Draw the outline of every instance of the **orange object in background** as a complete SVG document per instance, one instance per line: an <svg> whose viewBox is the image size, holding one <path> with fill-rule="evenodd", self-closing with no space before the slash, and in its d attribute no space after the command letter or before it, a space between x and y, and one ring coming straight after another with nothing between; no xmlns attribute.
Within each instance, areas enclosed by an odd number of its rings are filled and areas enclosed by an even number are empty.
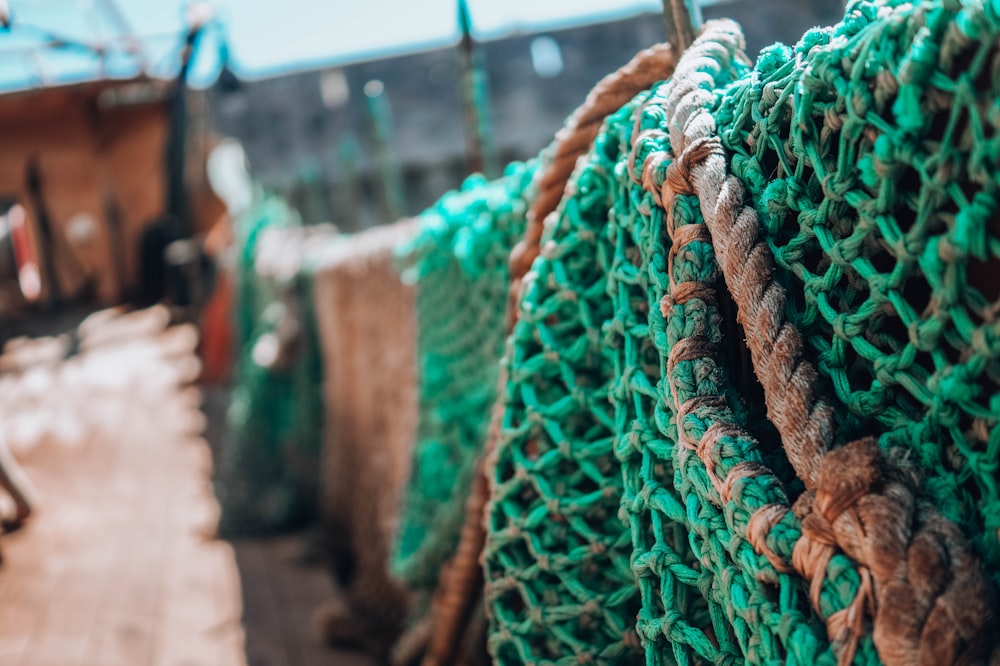
<svg viewBox="0 0 1000 666"><path fill-rule="evenodd" d="M19 287L25 299L30 302L34 302L38 300L41 294L41 275L37 247L31 235L27 222L25 208L19 204L15 204L8 213L8 220L18 274Z"/></svg>
<svg viewBox="0 0 1000 666"><path fill-rule="evenodd" d="M200 323L201 335L199 350L203 366L202 373L202 381L207 384L221 384L229 378L232 364L232 350L233 332L232 317L235 290L233 274L224 260L233 240L232 232L228 215L222 214L205 238L204 246L206 253L214 260L217 270L215 284L212 295L202 310Z"/></svg>
<svg viewBox="0 0 1000 666"><path fill-rule="evenodd" d="M203 309L200 324L201 331L200 354L203 365L202 374L202 381L207 384L219 384L228 379L231 369L232 349L232 314L234 290L232 277L228 271L221 270L217 275L215 287L211 298Z"/></svg>

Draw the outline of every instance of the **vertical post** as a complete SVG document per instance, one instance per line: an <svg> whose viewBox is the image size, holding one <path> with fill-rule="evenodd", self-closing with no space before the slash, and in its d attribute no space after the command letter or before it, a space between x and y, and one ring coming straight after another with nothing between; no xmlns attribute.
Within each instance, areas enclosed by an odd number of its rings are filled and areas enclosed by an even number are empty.
<svg viewBox="0 0 1000 666"><path fill-rule="evenodd" d="M491 143L491 132L489 124L487 81L485 66L475 47L475 43L472 36L472 21L466 0L458 0L458 20L461 37L458 46L463 122L467 148L467 163L469 172L481 172L490 177L496 176L496 166Z"/></svg>
<svg viewBox="0 0 1000 666"><path fill-rule="evenodd" d="M391 108L384 92L384 86L381 81L373 80L365 84L364 91L368 104L368 110L371 118L376 150L376 161L382 184L384 204L388 222L392 222L400 218L404 211L405 197L401 180L398 161L393 144L393 122Z"/></svg>
<svg viewBox="0 0 1000 666"><path fill-rule="evenodd" d="M360 207L357 194L360 190L360 184L358 164L358 156L359 150L357 138L352 134L347 134L339 139L336 148L336 171L342 176L338 188L338 197L339 209L333 221L344 231L355 231L361 228L361 222Z"/></svg>
<svg viewBox="0 0 1000 666"><path fill-rule="evenodd" d="M187 135L187 77L201 30L201 26L192 26L187 32L181 54L181 66L174 83L174 87L169 103L169 124L165 158L167 182L165 208L166 212L172 219L172 234L177 238L185 238L190 235L191 227L188 217L189 209L184 179L185 163L185 147Z"/></svg>
<svg viewBox="0 0 1000 666"><path fill-rule="evenodd" d="M56 267L56 241L53 230L53 224L48 212L48 208L42 191L43 183L37 156L32 155L28 160L25 166L27 189L34 209L41 248L42 269L44 277L44 282L48 290L48 304L55 310L61 309L63 302L63 295Z"/></svg>
<svg viewBox="0 0 1000 666"><path fill-rule="evenodd" d="M667 40L674 52L675 59L679 59L680 55L689 47L694 40L701 23L701 16L696 0L663 0L663 10Z"/></svg>

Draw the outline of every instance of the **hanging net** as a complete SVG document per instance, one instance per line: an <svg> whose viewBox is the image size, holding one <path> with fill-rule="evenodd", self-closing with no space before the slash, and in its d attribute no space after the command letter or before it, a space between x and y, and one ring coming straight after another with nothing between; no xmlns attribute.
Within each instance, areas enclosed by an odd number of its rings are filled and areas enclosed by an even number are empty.
<svg viewBox="0 0 1000 666"><path fill-rule="evenodd" d="M393 563L394 572L415 589L433 590L444 562L454 554L459 538L475 465L485 443L489 414L496 397L498 364L503 352L505 303L508 286L508 255L524 231L529 186L535 170L534 163L510 165L503 178L489 184L480 176L469 177L460 191L449 193L420 217L418 234L398 251L405 270L404 278L416 286L419 381L419 422L411 475L403 505L403 515Z"/></svg>
<svg viewBox="0 0 1000 666"><path fill-rule="evenodd" d="M633 663L639 655L633 627L640 602L630 567L631 541L618 515L621 495L621 476L613 451L614 415L607 398L614 368L602 342L601 324L612 316L612 306L605 293L610 260L604 236L607 216L614 193L609 178L620 155L621 129L633 107L629 105L607 123L585 164L574 175L569 188L577 193L565 201L555 225L548 227L541 241L543 251L522 283L522 297L507 352L508 374L502 399L505 409L496 454L485 558L486 602L492 617L491 653L499 663Z"/></svg>
<svg viewBox="0 0 1000 666"><path fill-rule="evenodd" d="M415 220L405 220L338 237L310 256L325 378L324 395L328 427L325 433L321 467L321 517L330 546L330 561L343 593L322 606L313 622L328 643L364 644L371 652L384 657L404 624L409 604L409 592L390 575L390 562L417 424L416 362L414 290L400 281L394 258L394 248L411 240L416 229Z"/></svg>
<svg viewBox="0 0 1000 666"><path fill-rule="evenodd" d="M997 65L1000 19L995 10L972 2L870 3L850 4L844 21L833 30L809 32L794 50L777 46L763 53L754 80L744 80L727 91L716 112L722 143L731 154L731 170L748 188L777 268L776 278L789 294L785 316L803 335L805 356L818 371L817 391L831 395L838 442L875 434L884 449L902 448L920 470L922 491L927 499L971 538L1000 584L1000 338L1000 151Z"/></svg>
<svg viewBox="0 0 1000 666"><path fill-rule="evenodd" d="M291 229L301 226L296 214L277 198L265 198L235 224L239 254L237 271L236 332L240 353L235 370L233 390L217 472L216 489L221 509L219 532L226 536L258 535L298 525L315 515L318 486L318 469L322 432L322 374L311 294L311 279L307 272L294 269L281 279L262 275L256 264L262 239L268 231Z"/></svg>
<svg viewBox="0 0 1000 666"><path fill-rule="evenodd" d="M523 279L514 330L507 343L502 428L495 455L484 558L491 654L498 663L633 663L642 649L647 663L948 663L983 660L996 641L995 586L998 580L997 467L1000 462L1000 331L997 108L999 15L975 2L852 2L839 26L809 32L795 48L770 47L751 68L734 23L710 23L667 81L641 94L609 117L537 241L540 254Z"/></svg>

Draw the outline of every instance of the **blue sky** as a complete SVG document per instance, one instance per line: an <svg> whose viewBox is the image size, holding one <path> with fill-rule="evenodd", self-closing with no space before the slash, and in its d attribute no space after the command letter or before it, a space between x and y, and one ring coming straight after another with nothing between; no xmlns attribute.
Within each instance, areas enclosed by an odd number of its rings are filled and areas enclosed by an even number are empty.
<svg viewBox="0 0 1000 666"><path fill-rule="evenodd" d="M448 43L457 37L457 0L215 0L212 4L219 22L206 33L193 83L202 85L214 79L217 68L219 25L224 26L234 68L240 76L261 77L295 69ZM15 24L9 33L0 33L0 89L91 78L100 74L100 59L81 50L32 49L43 41L44 31L88 43L108 42L118 33L103 7L107 0L7 0ZM539 29L662 8L661 0L468 0L477 36L487 38L520 29ZM142 41L151 71L165 74L176 60L177 45L187 3L183 0L117 0L117 5ZM106 74L121 76L134 73L135 61L122 55L111 55L103 62Z"/></svg>

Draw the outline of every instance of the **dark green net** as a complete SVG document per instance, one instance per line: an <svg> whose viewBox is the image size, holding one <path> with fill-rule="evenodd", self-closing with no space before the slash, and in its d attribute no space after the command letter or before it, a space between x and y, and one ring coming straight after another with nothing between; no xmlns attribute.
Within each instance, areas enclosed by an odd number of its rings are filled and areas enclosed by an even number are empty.
<svg viewBox="0 0 1000 666"><path fill-rule="evenodd" d="M227 415L227 431L220 454L216 483L221 512L219 531L225 535L255 535L291 527L311 518L315 513L318 488L318 469L323 427L322 372L311 293L311 279L306 270L299 273L287 285L259 275L254 265L261 236L268 230L301 226L298 216L277 198L263 198L236 223L238 257L236 315L236 339L240 353L235 369L232 399ZM254 348L264 336L273 335L286 315L298 318L299 335L290 365L282 367L264 367L254 357Z"/></svg>
<svg viewBox="0 0 1000 666"><path fill-rule="evenodd" d="M624 477L623 507L632 536L633 562L643 604L638 623L649 664L743 662L833 663L823 624L815 619L795 576L778 573L745 539L749 514L769 500L787 502L780 478L758 475L729 502L724 502L715 481L739 462L776 463L777 434L766 427L758 404L753 412L727 377L740 367L717 351L733 339L724 316L724 287L696 196L677 196L665 211L641 185L643 162L654 154L661 154L660 175L671 166L665 99L670 83L655 89L624 137L626 147L636 143L632 155L617 165L618 187L607 233L615 255L608 283L615 314L605 325L607 345L614 357L617 381L611 395L616 417L616 447ZM733 426L733 433L721 442L711 471L692 447L710 427ZM720 68L705 82L717 86L733 79L743 69L730 52L711 64ZM671 355L686 344L709 343L715 348L708 353ZM702 285L708 290L702 297L682 298L683 286ZM765 451L744 428L753 423L771 447Z"/></svg>
<svg viewBox="0 0 1000 666"><path fill-rule="evenodd" d="M612 305L606 295L606 280L612 257L603 235L614 194L611 177L621 144L619 133L631 110L628 106L606 124L584 166L572 177L569 189L576 193L565 200L556 223L542 235L542 253L524 279L518 321L508 342L503 422L496 453L491 504L487 516L488 535L485 553L486 602L491 621L490 650L497 663L634 663L641 655L634 627L640 600L629 563L632 543L618 515L621 496L621 475L613 450L615 418L607 397L614 369L601 337L601 325L612 316Z"/></svg>
<svg viewBox="0 0 1000 666"><path fill-rule="evenodd" d="M762 397L741 353L744 331L738 330L695 196L678 195L664 207L643 187L636 163L657 152L659 185L670 167L669 82L609 118L585 164L578 170L525 284L518 323L508 343L503 429L497 453L485 559L491 654L500 663L600 663L638 660L631 634L637 618L647 663L834 663L842 646L830 643L822 619L848 606L860 589L857 566L841 554L829 560L814 610L804 580L780 572L748 543L749 516L768 504L788 506L802 490L764 413ZM702 62L706 96L734 172L748 187L779 269L776 277L791 294L788 317L803 332L821 376L819 390L837 402L840 440L879 432L884 447L906 447L922 472L924 495L974 539L995 580L998 576L997 497L1000 421L1000 229L997 224L998 16L977 3L855 3L835 28L809 32L795 49L779 46L765 50L752 72L731 53L717 53ZM787 562L802 530L791 512L768 533L768 548ZM756 464L768 470L723 490L718 483L738 464ZM726 428L710 456L695 455L691 446L710 428ZM853 658L856 663L878 663L870 637L864 637ZM696 338L710 347L689 357L674 353ZM680 284L700 284L699 297L679 297Z"/></svg>

